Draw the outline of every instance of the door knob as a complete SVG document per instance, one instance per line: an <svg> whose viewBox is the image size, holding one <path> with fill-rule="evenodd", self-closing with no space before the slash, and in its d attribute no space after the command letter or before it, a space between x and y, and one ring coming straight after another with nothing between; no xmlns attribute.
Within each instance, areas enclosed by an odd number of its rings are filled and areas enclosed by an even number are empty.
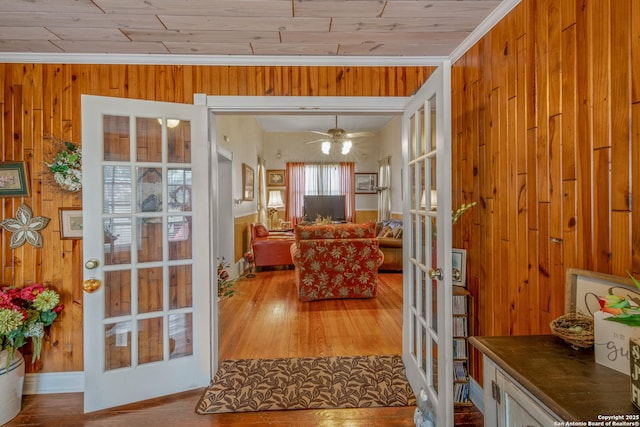
<svg viewBox="0 0 640 427"><path fill-rule="evenodd" d="M461 273L460 269L454 268L453 267L453 271L452 275L454 280L456 281L460 281L461 279Z"/></svg>
<svg viewBox="0 0 640 427"><path fill-rule="evenodd" d="M435 279L440 280L442 280L443 276L442 269L440 268L434 268L436 269L431 268L428 272L429 278L433 280Z"/></svg>
<svg viewBox="0 0 640 427"><path fill-rule="evenodd" d="M85 262L85 268L91 270L91 269L95 269L100 265L99 260L95 259L96 258L92 258Z"/></svg>

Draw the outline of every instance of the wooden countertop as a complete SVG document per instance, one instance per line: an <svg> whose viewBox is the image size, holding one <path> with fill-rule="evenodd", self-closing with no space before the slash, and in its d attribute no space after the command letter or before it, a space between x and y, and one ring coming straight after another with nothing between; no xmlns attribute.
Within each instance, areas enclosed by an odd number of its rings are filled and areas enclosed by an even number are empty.
<svg viewBox="0 0 640 427"><path fill-rule="evenodd" d="M529 336L486 337L470 337L469 342L492 360L503 370L527 389L530 393L565 421L602 421L598 416L615 415L640 414L630 400L630 378L622 373L596 363L593 350L575 350L555 335L535 335Z"/></svg>

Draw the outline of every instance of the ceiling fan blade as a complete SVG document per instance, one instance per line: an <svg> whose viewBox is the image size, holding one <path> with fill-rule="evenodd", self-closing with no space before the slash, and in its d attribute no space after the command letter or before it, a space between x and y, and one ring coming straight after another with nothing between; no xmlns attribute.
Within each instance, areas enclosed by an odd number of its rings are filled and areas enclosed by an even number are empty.
<svg viewBox="0 0 640 427"><path fill-rule="evenodd" d="M318 134L321 135L328 137L332 136L329 133L317 131L310 130L310 131L307 132Z"/></svg>
<svg viewBox="0 0 640 427"><path fill-rule="evenodd" d="M347 138L351 138L366 137L373 136L376 134L372 132L350 132L352 133L348 133L344 134L344 137Z"/></svg>
<svg viewBox="0 0 640 427"><path fill-rule="evenodd" d="M305 143L305 144L309 144L321 142L326 141L326 139L316 139L318 140L314 140L306 142Z"/></svg>

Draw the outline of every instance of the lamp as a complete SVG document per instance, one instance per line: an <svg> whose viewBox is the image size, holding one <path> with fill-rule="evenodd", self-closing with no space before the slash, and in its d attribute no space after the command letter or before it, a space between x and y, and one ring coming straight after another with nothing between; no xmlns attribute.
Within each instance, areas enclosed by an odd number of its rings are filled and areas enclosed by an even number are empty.
<svg viewBox="0 0 640 427"><path fill-rule="evenodd" d="M430 189L430 210L436 210L437 208L437 191L432 189L431 191ZM424 209L425 207L426 209L426 198L425 196L426 190L422 195L420 203L420 207Z"/></svg>
<svg viewBox="0 0 640 427"><path fill-rule="evenodd" d="M267 207L268 208L269 216L270 228L275 228L275 226L278 221L277 213L277 209L283 207L284 203L282 198L281 191L277 190L270 190L269 195Z"/></svg>

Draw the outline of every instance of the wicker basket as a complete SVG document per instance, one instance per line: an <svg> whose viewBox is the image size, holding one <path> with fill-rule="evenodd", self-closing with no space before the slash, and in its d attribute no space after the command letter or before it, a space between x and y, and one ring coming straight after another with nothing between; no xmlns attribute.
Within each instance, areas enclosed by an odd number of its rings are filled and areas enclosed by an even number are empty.
<svg viewBox="0 0 640 427"><path fill-rule="evenodd" d="M579 313L568 313L559 317L551 322L550 326L552 333L571 345L573 349L586 349L591 348L594 344L594 322L592 317Z"/></svg>

